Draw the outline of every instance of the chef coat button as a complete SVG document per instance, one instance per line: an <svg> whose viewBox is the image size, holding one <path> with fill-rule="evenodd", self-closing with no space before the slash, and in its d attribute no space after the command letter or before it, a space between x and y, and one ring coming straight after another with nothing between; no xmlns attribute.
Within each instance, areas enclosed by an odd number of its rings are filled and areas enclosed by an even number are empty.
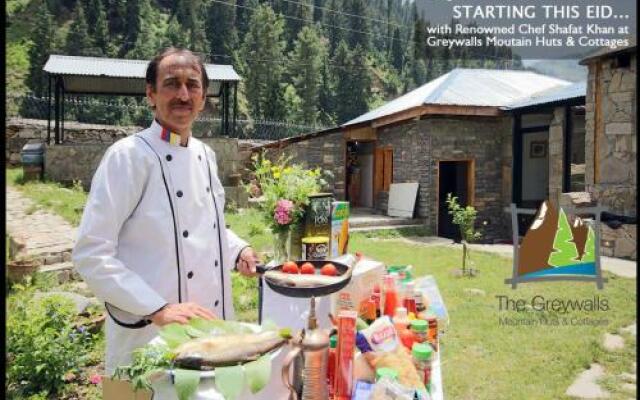
<svg viewBox="0 0 640 400"><path fill-rule="evenodd" d="M166 159L167 161L171 161L172 159L172 157L169 153L167 156L166 154Z"/></svg>
<svg viewBox="0 0 640 400"><path fill-rule="evenodd" d="M215 260L214 263L214 264L217 268L218 264L218 260Z"/></svg>
<svg viewBox="0 0 640 400"><path fill-rule="evenodd" d="M192 278L194 274L193 271L189 271L191 272L188 272L187 276L190 280Z"/></svg>
<svg viewBox="0 0 640 400"><path fill-rule="evenodd" d="M181 197L183 196L183 192L179 190L178 190L176 194L178 196L176 197Z"/></svg>
<svg viewBox="0 0 640 400"><path fill-rule="evenodd" d="M207 192L210 192L210 188L208 186L206 189Z"/></svg>
<svg viewBox="0 0 640 400"><path fill-rule="evenodd" d="M200 154L199 156L198 154L198 159L201 160L202 159Z"/></svg>
<svg viewBox="0 0 640 400"><path fill-rule="evenodd" d="M214 304L215 307L217 307L219 303L219 300L216 300Z"/></svg>
<svg viewBox="0 0 640 400"><path fill-rule="evenodd" d="M183 237L187 238L189 234L187 230L183 231Z"/></svg>
<svg viewBox="0 0 640 400"><path fill-rule="evenodd" d="M213 229L216 229L217 225L214 221L213 227L215 228Z"/></svg>

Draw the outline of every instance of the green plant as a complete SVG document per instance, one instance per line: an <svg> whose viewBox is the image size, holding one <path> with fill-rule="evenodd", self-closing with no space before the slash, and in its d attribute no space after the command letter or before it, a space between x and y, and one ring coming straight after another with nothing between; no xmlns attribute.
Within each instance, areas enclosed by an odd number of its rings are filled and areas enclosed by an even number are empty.
<svg viewBox="0 0 640 400"><path fill-rule="evenodd" d="M467 244L482 237L481 233L475 230L475 222L477 215L477 211L474 207L469 205L465 207L462 206L458 203L457 198L448 192L446 201L448 206L448 212L453 218L453 223L458 226L461 234L463 250L462 265L462 274L467 275L466 265L469 255Z"/></svg>
<svg viewBox="0 0 640 400"><path fill-rule="evenodd" d="M281 156L274 163L261 154L253 157L254 178L250 184L246 186L247 191L254 196L261 194L264 200L259 204L265 221L274 233L286 231L292 226L300 222L303 216L305 207L309 204L309 196L319 192L326 183L320 167L313 170L305 169L300 165L290 163L290 157Z"/></svg>
<svg viewBox="0 0 640 400"><path fill-rule="evenodd" d="M60 392L65 384L64 377L68 372L77 373L82 365L92 342L92 336L82 328L74 328L75 307L72 301L61 296L53 295L37 299L33 297L33 288L28 285L13 285L16 292L8 298L7 327L7 353L6 358L7 394L19 397L42 394L54 396Z"/></svg>
<svg viewBox="0 0 640 400"><path fill-rule="evenodd" d="M249 235L253 236L262 234L265 230L263 224L253 222L249 224Z"/></svg>

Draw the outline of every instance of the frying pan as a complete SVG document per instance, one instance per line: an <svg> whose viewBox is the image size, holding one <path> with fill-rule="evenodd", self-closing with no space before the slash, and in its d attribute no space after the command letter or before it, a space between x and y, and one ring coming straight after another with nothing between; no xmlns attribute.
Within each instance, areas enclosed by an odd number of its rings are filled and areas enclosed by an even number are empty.
<svg viewBox="0 0 640 400"><path fill-rule="evenodd" d="M267 277L263 277L265 281L272 290L284 296L302 298L307 298L324 296L339 291L349 283L352 275L352 268L344 264L338 262L326 260L299 260L295 263L299 266L306 262L311 263L316 270L317 275L322 266L328 263L332 263L336 268L338 272L338 276L346 278L336 283L312 287L295 287L283 285L275 282ZM274 266L268 266L260 265L256 266L256 270L259 274L263 274L268 271L273 270L281 270L283 265L281 264Z"/></svg>

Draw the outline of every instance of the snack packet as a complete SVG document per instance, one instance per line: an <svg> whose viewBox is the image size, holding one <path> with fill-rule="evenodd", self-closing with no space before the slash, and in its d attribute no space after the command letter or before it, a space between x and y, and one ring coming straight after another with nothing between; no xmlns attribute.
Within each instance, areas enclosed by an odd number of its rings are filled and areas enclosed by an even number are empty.
<svg viewBox="0 0 640 400"><path fill-rule="evenodd" d="M387 377L384 377L375 384L371 398L371 400L414 400L414 390L405 388L397 382Z"/></svg>

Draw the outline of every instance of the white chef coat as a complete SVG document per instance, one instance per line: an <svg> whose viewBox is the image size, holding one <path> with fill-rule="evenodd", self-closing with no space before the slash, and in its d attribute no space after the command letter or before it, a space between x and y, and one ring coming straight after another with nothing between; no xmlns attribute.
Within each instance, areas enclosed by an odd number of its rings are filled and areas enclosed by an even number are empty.
<svg viewBox="0 0 640 400"><path fill-rule="evenodd" d="M166 141L168 131L154 120L150 128L116 142L106 152L94 176L73 252L74 265L89 287L105 304L109 315L106 321L106 373L113 374L115 367L130 364L132 350L144 345L157 335L157 328L147 317L168 303L194 302L208 309L221 318L233 319L233 309L230 274L242 249L248 245L227 228L224 219L224 190L218 178L215 153L198 139L190 137L186 148Z"/></svg>

